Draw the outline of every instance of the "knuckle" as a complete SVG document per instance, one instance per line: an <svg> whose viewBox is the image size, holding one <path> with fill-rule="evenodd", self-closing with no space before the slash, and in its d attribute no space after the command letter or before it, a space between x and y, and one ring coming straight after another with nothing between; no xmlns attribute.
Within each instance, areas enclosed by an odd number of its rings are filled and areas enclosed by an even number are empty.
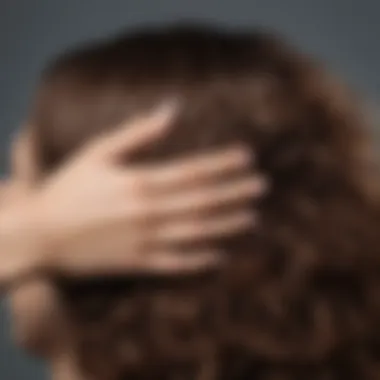
<svg viewBox="0 0 380 380"><path fill-rule="evenodd" d="M145 177L141 173L135 172L131 172L129 177L127 183L129 190L136 198L143 198L147 191L147 181Z"/></svg>

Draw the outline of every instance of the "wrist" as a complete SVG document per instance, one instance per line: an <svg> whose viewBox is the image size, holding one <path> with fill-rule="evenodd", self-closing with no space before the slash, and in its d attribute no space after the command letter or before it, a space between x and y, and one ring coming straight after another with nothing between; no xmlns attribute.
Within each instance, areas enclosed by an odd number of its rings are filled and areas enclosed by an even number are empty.
<svg viewBox="0 0 380 380"><path fill-rule="evenodd" d="M33 199L29 198L25 198L12 205L4 207L0 214L0 253L2 257L1 263L0 278L5 281L13 283L13 282L25 277L48 270L52 264L52 253L55 248L55 239L47 220L38 212L38 208Z"/></svg>

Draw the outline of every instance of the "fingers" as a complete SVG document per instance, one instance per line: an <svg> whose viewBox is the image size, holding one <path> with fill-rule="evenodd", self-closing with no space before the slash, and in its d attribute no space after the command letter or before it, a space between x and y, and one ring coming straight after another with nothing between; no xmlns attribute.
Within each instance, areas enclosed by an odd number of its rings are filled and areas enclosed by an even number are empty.
<svg viewBox="0 0 380 380"><path fill-rule="evenodd" d="M129 121L120 127L114 132L97 140L92 146L92 151L102 157L117 158L121 156L125 157L126 154L130 154L148 144L153 142L161 137L170 126L178 110L178 105L173 101L167 101L155 109L152 113L147 116L135 118L133 121Z"/></svg>
<svg viewBox="0 0 380 380"><path fill-rule="evenodd" d="M66 261L65 266L61 266L60 270L71 277L96 276L101 276L156 275L182 275L188 273L195 273L216 268L221 262L221 256L219 252L209 250L192 252L164 251L157 250L149 252L149 254L138 254L128 255L125 251L123 255L110 253L94 254L89 257L86 253L83 258L76 256L73 261Z"/></svg>
<svg viewBox="0 0 380 380"><path fill-rule="evenodd" d="M151 231L153 244L180 244L204 241L207 239L214 239L224 237L229 237L241 232L248 230L254 227L256 222L256 218L254 214L247 211L239 211L227 216L188 220L176 223L171 223L166 226L159 226L155 232Z"/></svg>
<svg viewBox="0 0 380 380"><path fill-rule="evenodd" d="M245 148L238 146L209 153L201 154L195 157L188 158L179 160L175 163L164 166L156 166L142 171L141 176L143 182L145 177L146 186L153 190L160 188L168 189L172 188L176 189L181 186L185 187L192 184L196 184L204 180L212 181L232 172L247 170L252 163L252 154Z"/></svg>
<svg viewBox="0 0 380 380"><path fill-rule="evenodd" d="M116 228L111 231L100 231L89 240L80 239L77 244L69 244L67 254L63 253L51 263L48 269L56 270L72 277L89 276L118 275L124 276L135 275L177 275L189 273L194 273L215 268L220 264L221 257L220 252L199 250L192 252L173 251L173 247L183 244L194 243L203 243L208 239L215 239L228 237L253 228L256 223L256 216L245 209L229 213L208 217L189 218L185 217L181 220L172 220L147 229L135 223L131 226L126 225L122 228ZM168 251L162 251L163 247L168 247Z"/></svg>
<svg viewBox="0 0 380 380"><path fill-rule="evenodd" d="M220 207L231 205L235 203L243 203L262 194L266 187L265 181L260 177L247 177L249 178L240 179L223 184L215 184L202 189L189 191L184 194L173 196L168 196L163 199L149 201L147 199L145 214L149 216L156 215L160 217L171 214L200 213Z"/></svg>

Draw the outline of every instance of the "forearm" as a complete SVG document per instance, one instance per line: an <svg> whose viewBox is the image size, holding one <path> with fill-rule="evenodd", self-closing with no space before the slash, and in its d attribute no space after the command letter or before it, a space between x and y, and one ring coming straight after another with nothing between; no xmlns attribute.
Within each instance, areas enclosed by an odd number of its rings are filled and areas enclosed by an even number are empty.
<svg viewBox="0 0 380 380"><path fill-rule="evenodd" d="M50 355L54 347L54 337L62 330L61 321L60 304L58 296L54 287L48 279L35 277L26 281L21 282L14 287L10 288L7 294L7 301L11 315L11 333L12 337L19 346L31 353L45 358Z"/></svg>
<svg viewBox="0 0 380 380"><path fill-rule="evenodd" d="M51 326L50 319L56 317L55 291L47 279L40 276L46 269L46 258L51 256L51 238L47 233L51 226L44 226L42 214L37 215L32 208L31 200L22 204L3 205L0 215L0 295L6 295L12 317L12 336L19 345L37 354L46 355L53 345L48 339L55 334L48 334L46 330Z"/></svg>

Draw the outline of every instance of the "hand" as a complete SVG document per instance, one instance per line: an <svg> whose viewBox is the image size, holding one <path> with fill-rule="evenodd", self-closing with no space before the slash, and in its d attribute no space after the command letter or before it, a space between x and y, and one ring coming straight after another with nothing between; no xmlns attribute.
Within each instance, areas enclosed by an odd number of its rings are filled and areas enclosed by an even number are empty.
<svg viewBox="0 0 380 380"><path fill-rule="evenodd" d="M30 216L40 214L35 229L43 230L48 239L61 242L61 247L48 257L49 266L68 275L127 273L135 271L147 273L175 274L206 269L218 263L219 256L214 252L195 252L186 256L174 249L178 243L235 233L245 228L253 227L254 215L249 215L237 205L241 201L250 201L252 197L259 196L264 187L261 178L244 174L252 158L241 148L234 148L186 159L165 165L146 167L118 167L118 158L158 139L165 133L173 116L169 111L161 112L150 117L141 118L114 133L91 142L67 164L40 186L33 201L23 202ZM10 295L16 320L16 334L23 344L37 348L48 327L55 319L50 314L59 310L59 301L49 283L41 279L23 284ZM16 146L14 158L14 169L13 194L20 198L29 199L31 189L35 189L38 170L32 150L31 139L24 134ZM236 203L236 208L229 213L218 211L218 206ZM234 174L235 179L220 181L229 174ZM214 217L206 216L211 209Z"/></svg>
<svg viewBox="0 0 380 380"><path fill-rule="evenodd" d="M231 147L215 152L210 152L160 165L126 167L118 164L121 158L158 139L167 131L175 114L172 108L165 107L152 115L132 121L115 133L93 141L51 177L42 184L23 207L24 220L26 209L35 237L43 232L44 241L48 241L51 248L51 254L44 257L41 263L50 270L61 271L67 275L100 274L140 271L165 272L165 266L169 271L196 270L216 263L219 256L215 252L205 251L184 255L173 248L183 243L201 242L206 239L234 234L253 225L256 217L242 207L263 191L263 180L247 172L252 160L251 154L242 147ZM225 212L224 206L233 206L237 206Z"/></svg>
<svg viewBox="0 0 380 380"><path fill-rule="evenodd" d="M48 268L63 272L68 275L77 275L137 272L164 273L198 270L217 264L220 257L218 252L207 251L189 252L185 255L176 247L184 243L200 243L208 238L215 238L231 235L252 227L255 222L255 216L246 209L247 202L258 196L263 189L263 184L261 180L245 173L251 158L239 147L181 160L165 166L148 167L125 170L126 176L119 182L113 182L118 186L99 188L112 191L108 201L94 206L90 199L84 200L76 205L72 202L72 212L69 203L60 202L60 209L53 208L48 220L71 221L70 215L79 214L77 207L81 207L79 218L74 221L76 228L68 224L61 227L66 238L65 250L55 251L46 263ZM84 172L80 179L88 185L95 176L96 168L90 168L95 171L93 176L86 178ZM233 180L227 177L218 181L219 176L233 173L237 177ZM219 206L232 206L236 203L235 208L227 211ZM111 176L104 166L103 179ZM67 240L69 230L73 231L71 240ZM83 196L89 191L90 187L85 191L82 186ZM50 200L58 199L59 192Z"/></svg>

